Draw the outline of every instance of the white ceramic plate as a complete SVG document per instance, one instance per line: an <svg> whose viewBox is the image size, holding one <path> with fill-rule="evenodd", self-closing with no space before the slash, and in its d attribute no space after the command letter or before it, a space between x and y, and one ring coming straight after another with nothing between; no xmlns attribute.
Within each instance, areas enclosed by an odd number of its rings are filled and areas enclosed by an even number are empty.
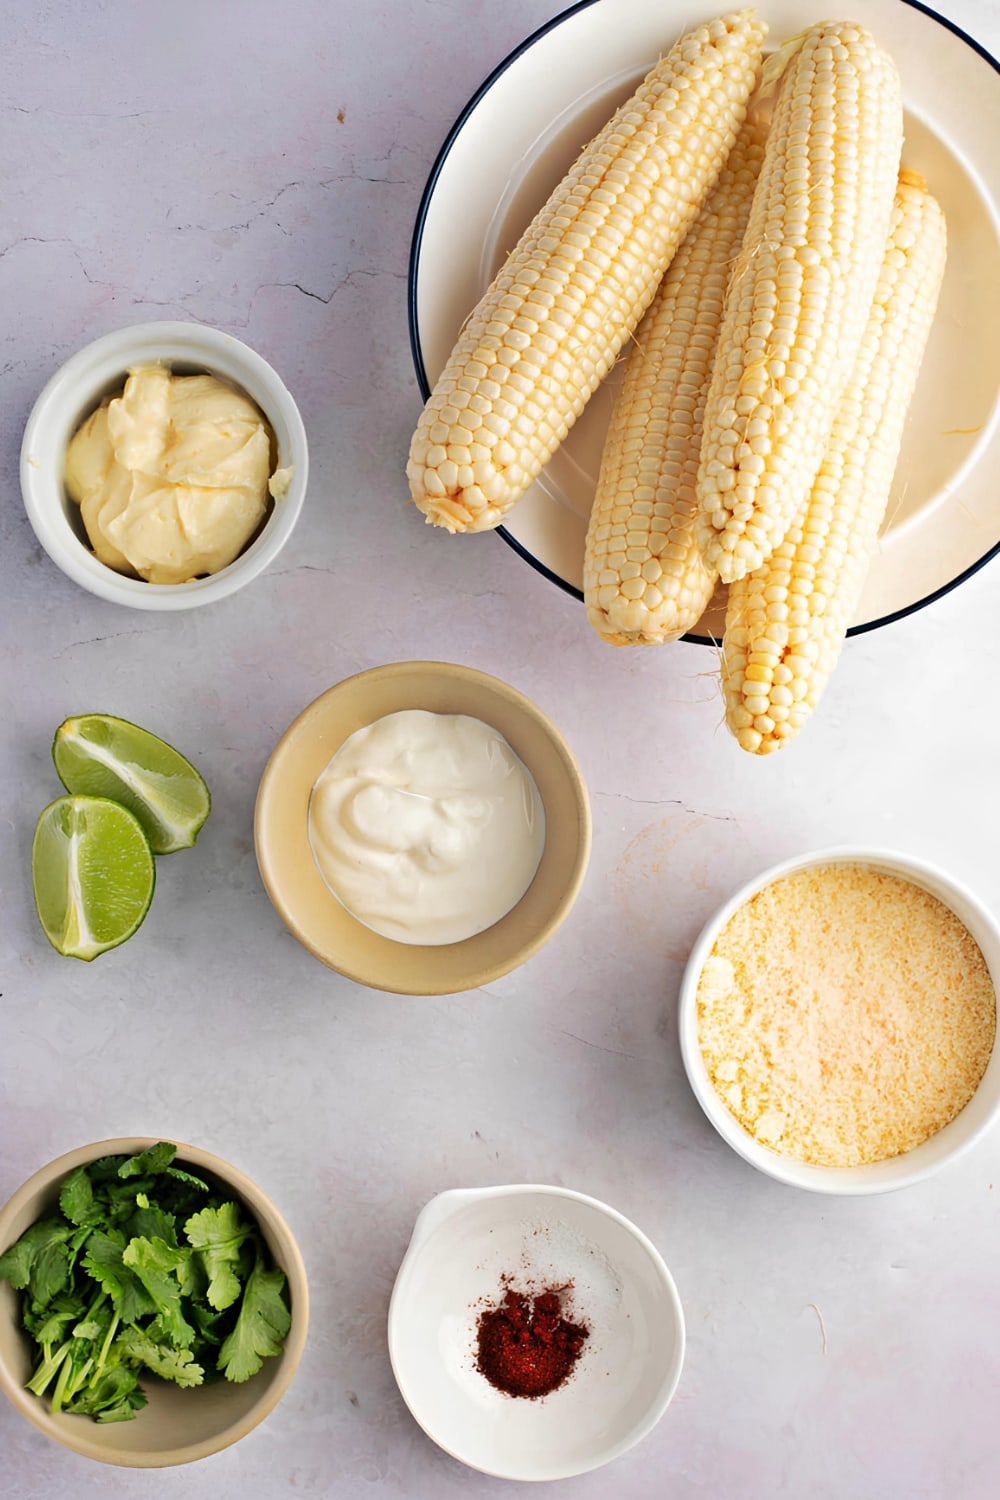
<svg viewBox="0 0 1000 1500"><path fill-rule="evenodd" d="M861 0L849 9L889 47L901 71L906 109L905 165L923 174L945 210L949 227L949 260L937 318L912 408L879 553L874 560L852 633L874 628L917 609L959 583L1000 550L1000 490L993 479L1000 457L1000 239L997 208L1000 198L1000 67L977 43L943 19L904 0ZM716 12L702 0L584 0L533 34L494 71L466 107L445 143L425 189L412 244L409 288L411 341L418 378L425 397L443 367L462 324L528 222L586 142L679 34ZM543 575L581 598L584 539L611 401L611 382L600 389L546 471L510 514L500 534ZM828 16L828 0L764 0L773 44ZM721 635L721 592L690 639L708 641Z"/></svg>

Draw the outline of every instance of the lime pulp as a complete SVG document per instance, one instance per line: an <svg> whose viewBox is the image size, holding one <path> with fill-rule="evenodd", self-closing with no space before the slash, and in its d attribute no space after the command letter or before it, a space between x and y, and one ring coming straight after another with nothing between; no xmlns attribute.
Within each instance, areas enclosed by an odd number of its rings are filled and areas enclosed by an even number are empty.
<svg viewBox="0 0 1000 1500"><path fill-rule="evenodd" d="M135 815L114 801L88 796L64 796L49 804L39 816L32 847L32 874L37 911L47 939L59 953L88 961L125 941L138 929L148 911L155 884L154 858L143 829Z"/></svg>
<svg viewBox="0 0 1000 1500"><path fill-rule="evenodd" d="M154 854L165 854L192 846L211 809L210 793L201 775L182 754L157 736L123 719L103 714L89 714L67 718L56 732L52 752L56 769L68 793L110 799L128 808L141 823Z"/></svg>

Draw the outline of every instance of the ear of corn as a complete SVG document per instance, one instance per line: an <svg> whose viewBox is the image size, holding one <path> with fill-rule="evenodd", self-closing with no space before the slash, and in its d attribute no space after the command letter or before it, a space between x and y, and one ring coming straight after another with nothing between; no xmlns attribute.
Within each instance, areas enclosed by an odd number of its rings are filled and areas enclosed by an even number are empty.
<svg viewBox="0 0 1000 1500"><path fill-rule="evenodd" d="M789 743L815 706L835 664L858 601L888 501L908 407L937 302L945 262L946 231L943 213L918 176L901 173L889 236L875 297L851 378L839 405L827 450L806 507L766 564L730 588L723 653L723 681L728 725L745 750L763 754Z"/></svg>
<svg viewBox="0 0 1000 1500"><path fill-rule="evenodd" d="M852 22L817 25L795 41L777 95L773 121L741 257L728 298L706 410L700 469L698 539L706 565L730 583L758 567L779 542L807 496L821 460L837 405L856 357L883 258L898 173L902 138L901 91L894 63L867 32Z"/></svg>
<svg viewBox="0 0 1000 1500"><path fill-rule="evenodd" d="M466 325L417 425L407 467L412 498L430 521L453 532L492 529L539 474L636 327L670 261L721 170L741 123L757 76L766 27L754 10L745 10L699 27L681 39L588 147L522 237Z"/></svg>
<svg viewBox="0 0 1000 1500"><path fill-rule="evenodd" d="M584 596L589 620L601 637L615 645L660 643L678 638L698 622L712 596L716 575L705 567L695 540L696 484L704 409L729 275L742 241L763 156L766 127L748 115L713 192L680 247L636 333L613 408L587 533L584 564Z"/></svg>

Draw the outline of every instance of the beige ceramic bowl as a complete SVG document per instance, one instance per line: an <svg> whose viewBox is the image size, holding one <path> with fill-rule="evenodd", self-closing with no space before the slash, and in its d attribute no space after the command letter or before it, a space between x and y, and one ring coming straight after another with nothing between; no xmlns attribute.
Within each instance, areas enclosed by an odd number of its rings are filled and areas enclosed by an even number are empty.
<svg viewBox="0 0 1000 1500"><path fill-rule="evenodd" d="M291 536L303 504L308 478L308 444L297 404L274 369L254 350L222 331L194 323L158 322L120 328L77 351L52 377L39 396L28 419L22 444L20 474L24 506L39 542L62 571L82 587L110 602L142 610L175 611L213 603L239 590L269 567ZM66 449L74 433L101 401L123 388L129 368L163 362L177 374L210 373L240 389L260 408L274 433L274 466L292 470L288 488L279 499L270 501L265 521L236 558L217 573L178 584L155 584L119 573L98 560L89 544L78 508L67 496L64 479Z"/></svg>
<svg viewBox="0 0 1000 1500"><path fill-rule="evenodd" d="M317 958L344 975L370 987L403 994L424 995L453 993L483 986L528 960L553 934L571 909L584 878L592 842L590 809L583 778L567 744L549 720L529 699L496 678L460 665L427 661L396 663L365 671L329 689L304 710L277 744L260 782L255 815L256 857L267 893L289 929ZM546 836L542 858L532 883L515 907L490 928L462 942L426 947L399 943L374 932L351 915L332 894L319 873L308 838L308 813L312 787L334 753L353 732L388 714L407 709L469 715L489 724L502 734L533 775L545 810Z"/></svg>
<svg viewBox="0 0 1000 1500"><path fill-rule="evenodd" d="M141 1382L149 1404L131 1421L102 1425L85 1416L50 1413L48 1402L23 1388L33 1369L32 1346L19 1325L20 1293L0 1281L0 1388L20 1413L44 1434L76 1452L105 1463L136 1468L167 1467L203 1458L240 1440L270 1413L288 1388L303 1352L308 1326L308 1285L303 1261L290 1230L275 1206L246 1175L207 1150L178 1143L177 1162L205 1175L238 1198L256 1220L276 1264L285 1271L292 1316L291 1328L281 1354L265 1360L261 1371L241 1386L224 1381L187 1391L151 1377ZM62 1156L37 1171L0 1210L0 1254L33 1223L57 1206L59 1186L70 1171L106 1155L133 1155L153 1145L159 1137L111 1139L81 1147Z"/></svg>

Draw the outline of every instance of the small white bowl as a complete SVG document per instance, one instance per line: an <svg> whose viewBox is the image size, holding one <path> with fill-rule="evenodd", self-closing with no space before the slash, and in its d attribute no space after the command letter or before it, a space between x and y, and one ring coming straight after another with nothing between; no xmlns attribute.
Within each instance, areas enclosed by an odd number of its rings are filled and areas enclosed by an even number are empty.
<svg viewBox="0 0 1000 1500"><path fill-rule="evenodd" d="M651 1430L668 1406L680 1378L685 1338L683 1312L673 1279L655 1247L628 1219L598 1200L555 1186L515 1185L443 1192L422 1209L395 1282L388 1316L388 1342L393 1371L404 1400L419 1425L446 1452L470 1467L506 1479L538 1481L566 1478L596 1469L627 1451ZM513 1398L495 1389L474 1366L478 1314L502 1300L506 1275L515 1290L526 1292L573 1283L567 1314L588 1324L590 1334L568 1381L544 1398Z"/></svg>
<svg viewBox="0 0 1000 1500"><path fill-rule="evenodd" d="M861 847L839 846L790 858L766 870L737 891L708 922L693 947L682 980L679 999L679 1027L682 1058L690 1085L707 1118L726 1142L753 1167L786 1184L830 1195L865 1195L895 1190L926 1178L970 1148L1000 1116L1000 1048L995 1047L977 1091L954 1120L918 1146L900 1155L857 1167L822 1167L777 1153L760 1144L731 1113L712 1084L699 1046L697 992L701 971L717 939L730 917L754 895L776 880L800 871L834 863L861 865L901 878L933 894L958 916L982 950L998 997L1000 993L1000 924L970 891L933 865L897 852Z"/></svg>
<svg viewBox="0 0 1000 1500"><path fill-rule="evenodd" d="M119 329L82 348L61 367L42 390L29 416L21 449L20 478L24 505L38 540L53 561L76 583L110 602L146 610L181 610L217 601L249 583L273 562L293 531L304 500L308 475L308 444L296 402L272 367L257 353L225 332L191 322L156 322ZM271 504L268 517L254 539L234 561L218 573L181 584L153 584L118 573L98 560L87 540L79 510L65 492L64 471L66 448L75 431L102 400L123 387L130 366L162 362L178 373L211 373L237 386L257 404L271 426L277 446L277 467L293 469L287 492Z"/></svg>

